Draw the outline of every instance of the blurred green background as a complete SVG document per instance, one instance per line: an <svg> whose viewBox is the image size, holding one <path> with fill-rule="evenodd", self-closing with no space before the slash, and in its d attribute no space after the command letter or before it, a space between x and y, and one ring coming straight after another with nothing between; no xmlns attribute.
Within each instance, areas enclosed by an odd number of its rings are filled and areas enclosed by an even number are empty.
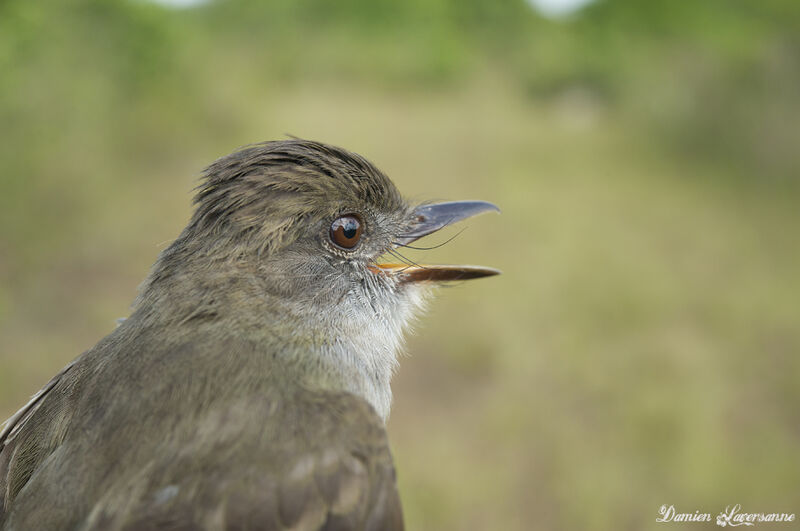
<svg viewBox="0 0 800 531"><path fill-rule="evenodd" d="M217 0L182 9L139 0L3 0L0 11L0 418L10 415L62 366L113 328L116 318L124 316L148 267L189 218L191 190L203 166L243 144L293 135L329 142L362 153L387 172L410 199L486 199L501 205L504 215L477 217L463 234L440 249L411 256L418 260L498 266L505 275L442 290L412 337L394 385L396 400L389 426L409 530L678 529L680 524L656 524L659 506L673 503L679 511L716 513L737 502L748 512L800 512L800 3L795 0L598 1L570 14L548 18L522 0L341 0ZM456 232L431 237L435 245Z"/></svg>

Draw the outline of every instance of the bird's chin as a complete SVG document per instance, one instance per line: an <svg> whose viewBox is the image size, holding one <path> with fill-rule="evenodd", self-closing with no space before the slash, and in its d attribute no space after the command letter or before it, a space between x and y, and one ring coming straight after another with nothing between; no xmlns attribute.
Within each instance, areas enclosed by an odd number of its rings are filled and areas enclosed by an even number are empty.
<svg viewBox="0 0 800 531"><path fill-rule="evenodd" d="M389 276L404 284L417 283L458 281L474 279L497 275L501 272L496 269L482 266L464 265L414 265L387 263L369 265L369 270L375 274Z"/></svg>

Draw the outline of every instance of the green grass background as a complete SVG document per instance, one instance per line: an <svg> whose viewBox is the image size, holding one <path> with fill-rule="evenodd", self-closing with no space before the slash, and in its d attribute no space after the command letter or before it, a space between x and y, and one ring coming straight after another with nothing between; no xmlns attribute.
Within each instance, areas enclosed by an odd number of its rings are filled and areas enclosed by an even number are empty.
<svg viewBox="0 0 800 531"><path fill-rule="evenodd" d="M471 219L467 230L442 248L412 255L418 261L489 264L503 270L503 276L444 288L417 325L394 383L396 400L389 427L409 530L680 529L680 524L656 524L659 505L714 514L737 502L750 512L800 512L800 67L800 8L795 1L598 2L567 19L547 20L519 1L216 1L188 10L172 10L139 0L7 0L0 4L0 416L7 417L66 363L107 333L126 312L150 264L189 219L191 189L204 165L245 143L296 135L340 145L365 155L388 173L410 199L485 199L501 205L504 214Z"/></svg>

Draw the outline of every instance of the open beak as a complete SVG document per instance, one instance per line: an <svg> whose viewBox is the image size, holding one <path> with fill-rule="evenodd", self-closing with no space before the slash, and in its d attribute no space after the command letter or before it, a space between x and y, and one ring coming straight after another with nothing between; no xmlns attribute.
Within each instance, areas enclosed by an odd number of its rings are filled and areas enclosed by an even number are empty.
<svg viewBox="0 0 800 531"><path fill-rule="evenodd" d="M487 212L493 211L500 212L499 208L494 204L483 201L456 201L423 205L414 210L412 224L406 232L398 236L396 240L398 246L406 245L456 222ZM426 281L435 282L473 279L496 275L501 272L497 269L480 266L464 265L416 265L385 263L373 265L376 272L401 276L404 282L419 282Z"/></svg>

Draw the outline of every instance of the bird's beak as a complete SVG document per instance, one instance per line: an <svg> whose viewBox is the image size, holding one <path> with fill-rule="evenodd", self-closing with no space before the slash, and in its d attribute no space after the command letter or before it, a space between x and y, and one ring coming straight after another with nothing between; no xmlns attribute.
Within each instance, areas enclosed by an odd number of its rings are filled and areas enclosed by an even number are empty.
<svg viewBox="0 0 800 531"><path fill-rule="evenodd" d="M414 210L412 214L413 220L408 230L396 238L396 246L404 246L454 223L477 215L486 212L492 211L501 212L495 204L483 201L456 201L423 205ZM464 265L432 265L381 263L372 267L375 271L385 274L401 276L403 282L417 282L428 281L435 282L473 279L496 275L501 272L497 269L480 266Z"/></svg>

